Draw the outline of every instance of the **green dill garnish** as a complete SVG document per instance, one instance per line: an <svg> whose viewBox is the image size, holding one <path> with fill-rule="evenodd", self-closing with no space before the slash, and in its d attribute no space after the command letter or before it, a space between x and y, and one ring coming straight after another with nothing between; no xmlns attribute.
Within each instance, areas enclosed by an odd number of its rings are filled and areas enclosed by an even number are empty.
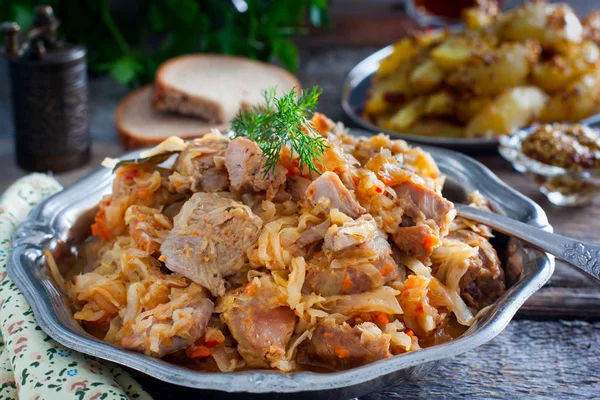
<svg viewBox="0 0 600 400"><path fill-rule="evenodd" d="M300 95L294 90L280 97L276 97L276 89L272 88L263 92L265 104L240 111L238 115L231 121L231 127L234 133L234 137L245 137L257 143L262 152L265 159L264 171L266 176L280 161L280 153L284 146L290 150L292 159L296 154L299 158L298 165L302 171L306 167L310 172L321 173L317 166L321 164L320 160L327 146L323 137L318 134L309 118L317 104L319 96L322 92L317 86L309 90L303 90Z"/></svg>

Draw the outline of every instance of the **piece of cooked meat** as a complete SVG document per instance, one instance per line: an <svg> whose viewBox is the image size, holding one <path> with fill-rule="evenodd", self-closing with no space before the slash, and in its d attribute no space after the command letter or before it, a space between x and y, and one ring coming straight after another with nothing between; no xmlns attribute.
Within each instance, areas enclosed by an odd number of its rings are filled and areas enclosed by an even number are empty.
<svg viewBox="0 0 600 400"><path fill-rule="evenodd" d="M398 267L392 256L392 250L385 233L378 229L373 218L367 214L354 221L350 221L339 227L334 225L329 228L326 234L322 252L316 254L309 260L303 290L307 294L312 292L325 296L361 293L378 287L397 278L399 274Z"/></svg>
<svg viewBox="0 0 600 400"><path fill-rule="evenodd" d="M390 346L391 336L383 333L375 324L366 322L354 327L344 323L338 325L334 319L326 319L319 322L308 343L307 351L310 364L325 367L336 370L343 370L367 364L379 360L391 357Z"/></svg>
<svg viewBox="0 0 600 400"><path fill-rule="evenodd" d="M453 211L454 205L439 194L420 183L408 179L394 186L398 201L398 206L404 211L401 224L391 232L394 243L403 252L422 261L427 259L441 242L441 237L445 235L455 215Z"/></svg>
<svg viewBox="0 0 600 400"><path fill-rule="evenodd" d="M183 206L180 212L174 219L174 227L165 241L161 246L161 259L171 271L177 272L208 289L215 296L223 295L225 291L225 283L223 278L234 273L243 264L246 250L256 242L263 221L252 212L250 208L236 201L218 196L217 194L200 192L193 195Z"/></svg>
<svg viewBox="0 0 600 400"><path fill-rule="evenodd" d="M459 240L473 247L478 247L478 252L477 257L471 259L471 262L467 271L458 284L461 289L461 295L467 304L477 309L480 309L492 303L496 300L504 293L506 289L504 277L504 271L496 251L488 240L484 237L469 229L460 229L449 234L447 238Z"/></svg>
<svg viewBox="0 0 600 400"><path fill-rule="evenodd" d="M260 279L256 278L245 286L227 294L219 299L216 311L221 313L221 317L227 324L230 331L238 344L238 351L249 367L262 368L267 368L285 359L286 348L295 328L296 317L270 277L264 277Z"/></svg>
<svg viewBox="0 0 600 400"><path fill-rule="evenodd" d="M125 222L128 226L130 235L135 247L145 251L150 255L158 251L172 228L172 224L171 220L161 213L158 209L142 206L132 205L127 210L125 214Z"/></svg>
<svg viewBox="0 0 600 400"><path fill-rule="evenodd" d="M306 294L315 293L325 297L341 294L351 294L365 292L371 289L373 283L369 276L353 269L345 268L331 268L327 265L322 263L316 264L308 263L305 279L302 291Z"/></svg>
<svg viewBox="0 0 600 400"><path fill-rule="evenodd" d="M326 171L318 178L311 183L307 189L306 196L315 206L322 197L328 198L331 202L331 207L336 208L350 217L355 218L367 212L357 201L349 190L345 186L338 176L338 175L330 171Z"/></svg>
<svg viewBox="0 0 600 400"><path fill-rule="evenodd" d="M297 246L304 247L316 242L323 240L331 224L330 220L327 219L321 223L311 227L301 233L295 243Z"/></svg>
<svg viewBox="0 0 600 400"><path fill-rule="evenodd" d="M300 200L305 198L307 190L312 181L302 176L293 175L287 176L286 185L286 191L291 194L292 198L296 201Z"/></svg>
<svg viewBox="0 0 600 400"><path fill-rule="evenodd" d="M168 303L161 304L153 309L142 318L138 317L125 323L123 331L118 343L125 348L145 353L152 356L161 357L185 348L203 337L214 307L213 302L207 298L206 292L201 286L193 285ZM148 326L148 318L152 318L152 322Z"/></svg>
<svg viewBox="0 0 600 400"><path fill-rule="evenodd" d="M426 220L432 220L440 228L440 232L446 231L452 219L450 211L454 208L453 204L434 191L418 183L411 180L407 180L393 187L401 204L404 209L407 216L412 219L415 223Z"/></svg>
<svg viewBox="0 0 600 400"><path fill-rule="evenodd" d="M176 161L173 170L173 174L169 177L171 190L179 193L200 192L198 191L213 192L224 191L229 187L229 183L223 161L229 141L226 137L209 134L204 137L191 141L185 149L181 152Z"/></svg>
<svg viewBox="0 0 600 400"><path fill-rule="evenodd" d="M276 194L279 188L286 180L286 169L277 163L274 169L265 175L264 164L264 160L262 156L262 152L256 143L247 139L242 137L238 137L230 142L225 155L225 165L228 173L231 189L236 192L252 191L257 192L266 191L267 199L272 199Z"/></svg>
<svg viewBox="0 0 600 400"><path fill-rule="evenodd" d="M437 233L429 226L424 224L407 227L400 227L393 233L392 238L398 249L410 256L414 257L421 261L423 261L431 255L435 247L439 246L440 239Z"/></svg>

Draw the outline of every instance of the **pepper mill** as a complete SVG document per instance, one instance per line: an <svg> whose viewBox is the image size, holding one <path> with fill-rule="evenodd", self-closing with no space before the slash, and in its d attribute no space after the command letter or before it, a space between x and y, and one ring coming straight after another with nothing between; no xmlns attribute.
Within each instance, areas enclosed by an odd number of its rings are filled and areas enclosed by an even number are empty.
<svg viewBox="0 0 600 400"><path fill-rule="evenodd" d="M4 35L4 54L8 61L12 96L17 162L20 167L32 171L45 171L60 172L70 170L86 164L90 158L90 145L88 109L88 99L86 49L82 46L58 40L56 32L59 24L50 6L38 6L35 11L34 23L31 30L20 35L20 26L13 22L7 22L0 25L0 30Z"/></svg>

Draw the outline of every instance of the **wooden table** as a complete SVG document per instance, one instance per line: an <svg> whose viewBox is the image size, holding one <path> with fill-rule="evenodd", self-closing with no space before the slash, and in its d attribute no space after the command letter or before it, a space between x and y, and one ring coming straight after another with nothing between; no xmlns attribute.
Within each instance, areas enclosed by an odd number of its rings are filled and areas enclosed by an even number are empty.
<svg viewBox="0 0 600 400"><path fill-rule="evenodd" d="M550 282L525 304L513 322L493 341L475 350L442 362L439 369L426 379L366 397L370 399L398 398L409 399L421 399L455 397L484 398L599 398L600 391L600 286L564 263L558 261L556 271ZM299 76L305 88L318 83L324 90L319 109L335 119L343 120L339 99L341 83L347 71L365 56L377 49L378 45L355 48L328 46L324 48L304 48ZM502 180L540 204L546 212L556 232L600 244L600 203L582 208L559 208L551 205L537 190L533 183L513 170L496 152L472 155L496 173ZM56 177L60 182L67 185L94 168L106 156L117 156L121 151L117 143L112 118L115 106L126 91L105 78L91 80L92 116L92 135L94 139L94 158L90 166ZM15 167L12 142L5 130L0 132L0 159L4 160L0 178L0 192L25 172ZM135 375L156 399L179 399L203 396L192 390L164 383L143 375ZM0 118L7 127L8 112L6 102L7 82L0 80Z"/></svg>

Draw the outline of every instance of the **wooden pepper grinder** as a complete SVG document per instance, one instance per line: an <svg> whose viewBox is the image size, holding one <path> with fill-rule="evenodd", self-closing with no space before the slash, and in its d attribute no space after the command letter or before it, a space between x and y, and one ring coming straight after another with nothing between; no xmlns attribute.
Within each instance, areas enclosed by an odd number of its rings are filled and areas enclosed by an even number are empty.
<svg viewBox="0 0 600 400"><path fill-rule="evenodd" d="M7 22L0 25L0 30L4 35L4 55L8 60L11 86L17 160L18 166L31 171L47 171L60 172L70 170L86 164L90 158L90 149L86 49L82 46L57 40L56 33L59 23L50 6L38 6L35 11L34 27L24 35L20 43L20 26L13 22Z"/></svg>

